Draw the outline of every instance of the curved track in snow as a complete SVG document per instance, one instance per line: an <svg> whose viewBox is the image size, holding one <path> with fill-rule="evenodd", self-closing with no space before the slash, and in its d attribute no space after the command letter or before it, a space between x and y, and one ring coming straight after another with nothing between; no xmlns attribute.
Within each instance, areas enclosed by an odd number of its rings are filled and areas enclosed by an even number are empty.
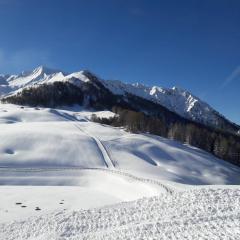
<svg viewBox="0 0 240 240"><path fill-rule="evenodd" d="M109 168L107 169L93 168L91 169L106 171L121 175L127 177L134 179L136 181L138 181L156 185L161 186L162 188L166 190L166 192L171 193L173 192L173 190L156 180L149 179L143 178L138 177L128 173L118 170L114 169L117 164L112 160L110 155L108 151L100 139L84 130L80 127L77 120L72 116L66 113L65 114L59 113L57 110L55 114L57 114L66 120L72 122L73 125L79 130L84 133L88 136L94 140L98 147L101 153L106 165Z"/></svg>
<svg viewBox="0 0 240 240"><path fill-rule="evenodd" d="M3 170L5 174L7 171L12 172L30 173L45 172L72 171L101 171L105 172L109 174L114 174L122 176L128 178L128 179L144 183L157 186L161 188L167 193L171 194L173 193L173 189L167 186L156 180L144 178L141 178L125 172L114 169L95 168L91 168L71 167L63 167L55 168L57 167L47 168L16 168L0 166L0 174Z"/></svg>
<svg viewBox="0 0 240 240"><path fill-rule="evenodd" d="M82 129L79 125L77 120L73 117L68 114L64 114L57 112L57 114L66 120L72 122L73 125L79 130L89 137L94 140L94 141L98 147L100 151L104 161L107 167L110 168L110 169L115 167L106 149L100 140L96 137L92 135L85 130Z"/></svg>

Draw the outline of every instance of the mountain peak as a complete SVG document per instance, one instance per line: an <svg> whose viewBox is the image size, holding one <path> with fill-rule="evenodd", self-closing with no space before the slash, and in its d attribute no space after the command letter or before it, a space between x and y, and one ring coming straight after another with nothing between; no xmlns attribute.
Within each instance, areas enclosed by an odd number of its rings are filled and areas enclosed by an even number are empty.
<svg viewBox="0 0 240 240"><path fill-rule="evenodd" d="M60 72L62 71L58 70L57 70L49 68L45 66L41 65L42 66L39 66L32 70L22 71L20 75L18 76L23 77L34 75L35 76L37 75L38 76L49 75Z"/></svg>
<svg viewBox="0 0 240 240"><path fill-rule="evenodd" d="M40 66L39 66L32 71L32 73L38 73L39 75L42 74L50 75L56 73L61 72L60 70L52 69L42 65Z"/></svg>
<svg viewBox="0 0 240 240"><path fill-rule="evenodd" d="M182 88L177 86L173 86L172 89L173 90L176 92L182 93L185 92L189 92L187 91L186 90Z"/></svg>

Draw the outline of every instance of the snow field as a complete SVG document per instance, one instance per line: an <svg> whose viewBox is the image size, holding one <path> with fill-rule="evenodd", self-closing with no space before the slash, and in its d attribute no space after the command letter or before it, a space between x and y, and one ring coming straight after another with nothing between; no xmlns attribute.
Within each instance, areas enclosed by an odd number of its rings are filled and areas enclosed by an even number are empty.
<svg viewBox="0 0 240 240"><path fill-rule="evenodd" d="M1 141L0 146L0 166L21 167L69 167L94 168L111 168L130 173L137 176L152 179L157 179L161 181L170 181L187 184L240 184L240 169L233 165L217 158L210 154L199 149L184 145L174 141L151 135L131 134L121 129L95 123L88 121L89 111L80 111L76 106L71 109L58 109L32 108L0 104L0 137ZM8 123L14 119L14 122Z"/></svg>
<svg viewBox="0 0 240 240"><path fill-rule="evenodd" d="M102 142L105 146L113 162L115 162L118 168L138 176L149 178L157 179L161 181L164 180L188 184L200 185L203 184L240 184L240 173L239 168L222 160L221 160L206 152L174 141L151 135L142 135L126 134L126 135Z"/></svg>
<svg viewBox="0 0 240 240"><path fill-rule="evenodd" d="M60 199L65 199L64 208L68 210L88 209L95 207L100 207L125 201L132 201L147 196L156 196L162 193L170 192L170 189L166 189L164 185L155 181L135 177L126 173L105 169L101 169L55 168L47 169L33 168L29 169L23 168L5 168L0 170L0 185L6 185L0 187L0 193L1 197L0 202L0 222L4 222L16 220L23 220L27 217L39 214L33 209L37 204L41 209L41 213L45 214L59 209L59 203ZM22 208L15 205L18 201L27 207Z"/></svg>
<svg viewBox="0 0 240 240"><path fill-rule="evenodd" d="M49 214L30 218L24 221L0 225L2 238L7 240L20 239L35 239L39 240L48 239L70 240L83 239L156 239L239 239L240 233L240 211L239 207L240 201L240 192L239 188L227 189L221 189L201 188L201 189L170 194L162 194L157 197L145 198L135 201L127 203L123 203L107 207L78 211L69 211L63 210Z"/></svg>
<svg viewBox="0 0 240 240"><path fill-rule="evenodd" d="M106 165L99 149L95 141L85 134L78 130L67 122L60 121L58 122L39 122L7 124L3 127L1 126L0 138L2 139L0 146L0 152L1 158L0 162L1 166L10 166L21 167L26 166L31 167L36 166L40 167L69 166L74 166L89 167L93 166L98 167L106 167Z"/></svg>

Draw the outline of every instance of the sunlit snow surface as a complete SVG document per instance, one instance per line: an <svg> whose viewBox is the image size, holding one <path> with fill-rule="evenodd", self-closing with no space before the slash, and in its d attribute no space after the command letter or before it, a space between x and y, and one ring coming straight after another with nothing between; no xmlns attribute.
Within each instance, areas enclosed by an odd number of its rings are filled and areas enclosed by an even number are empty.
<svg viewBox="0 0 240 240"><path fill-rule="evenodd" d="M217 158L199 149L170 140L152 135L131 134L121 129L95 123L88 121L91 117L92 112L88 111L84 111L80 108L72 108L71 111L63 109L30 108L11 105L0 105L0 166L15 167L41 167L45 168L60 167L101 168L106 168L113 167L118 170L123 170L144 177L190 184L240 184L240 169L235 166ZM95 112L95 114L102 116L113 115L111 112ZM111 162L103 156L103 150L111 158Z"/></svg>
<svg viewBox="0 0 240 240"><path fill-rule="evenodd" d="M239 215L240 191L238 186L223 186L223 184L240 184L240 169L199 149L166 139L151 135L131 134L121 129L90 122L92 111L87 111L77 107L57 109L33 108L0 104L0 186L0 239L139 239L239 239L240 229ZM114 116L112 112L93 112L102 117ZM222 186L200 186L207 184L218 185Z"/></svg>
<svg viewBox="0 0 240 240"><path fill-rule="evenodd" d="M77 211L59 210L49 214L30 218L26 221L14 222L8 224L0 225L0 238L13 240L18 239L36 239L40 240L51 239L69 239L73 240L86 239L123 239L193 239L239 239L240 233L240 211L239 207L240 201L240 189L210 189L203 189L170 194L163 194L157 197L146 198L128 203L124 203L107 207L88 210Z"/></svg>

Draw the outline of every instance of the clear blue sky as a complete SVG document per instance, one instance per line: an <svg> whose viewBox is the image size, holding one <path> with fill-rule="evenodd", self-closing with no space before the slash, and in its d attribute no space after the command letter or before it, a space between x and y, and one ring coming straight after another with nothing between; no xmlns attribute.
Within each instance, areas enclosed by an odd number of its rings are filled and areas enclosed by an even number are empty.
<svg viewBox="0 0 240 240"><path fill-rule="evenodd" d="M89 69L105 79L119 79L125 82L139 82L149 85L157 85L167 87L177 86L188 89L207 102L230 119L240 124L240 0L164 0L42 0L0 0L0 73L15 73L41 65L45 65L64 70L68 72L84 69Z"/></svg>

